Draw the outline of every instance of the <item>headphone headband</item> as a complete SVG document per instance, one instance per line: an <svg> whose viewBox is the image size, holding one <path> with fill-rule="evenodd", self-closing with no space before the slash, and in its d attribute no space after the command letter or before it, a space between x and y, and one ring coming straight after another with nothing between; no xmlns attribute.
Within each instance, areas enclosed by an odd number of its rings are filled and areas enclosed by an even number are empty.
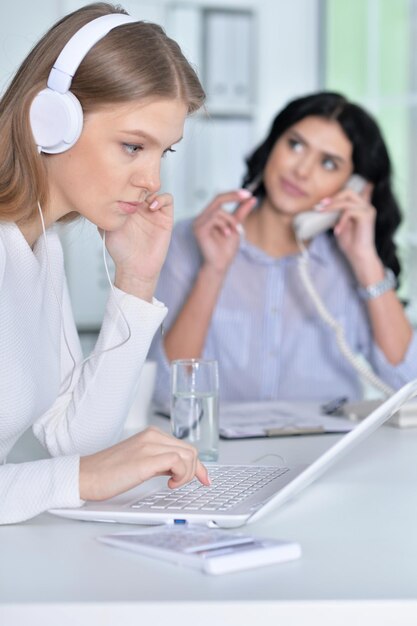
<svg viewBox="0 0 417 626"><path fill-rule="evenodd" d="M47 84L49 88L60 93L66 93L69 89L74 75L83 59L93 46L113 29L121 25L138 21L128 15L124 14L109 14L95 19L86 24L73 35L64 47L56 60L48 78Z"/></svg>
<svg viewBox="0 0 417 626"><path fill-rule="evenodd" d="M83 113L81 105L77 98L70 91L72 80L79 66L86 55L95 44L113 29L121 25L138 21L129 15L118 13L113 13L94 19L79 29L70 39L61 51L50 72L47 83L47 87L38 93L31 104L30 115L30 120L32 132L39 151L54 154L64 152L74 145L82 132L83 122Z"/></svg>

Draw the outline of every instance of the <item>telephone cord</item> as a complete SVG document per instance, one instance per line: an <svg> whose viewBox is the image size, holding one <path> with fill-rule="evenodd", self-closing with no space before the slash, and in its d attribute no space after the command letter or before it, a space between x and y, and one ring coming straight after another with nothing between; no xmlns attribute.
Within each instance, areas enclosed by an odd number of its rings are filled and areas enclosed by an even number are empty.
<svg viewBox="0 0 417 626"><path fill-rule="evenodd" d="M328 310L312 282L308 270L308 262L309 258L307 249L301 241L297 241L301 254L298 261L298 267L301 279L305 288L309 295L320 317L334 332L337 344L341 352L346 359L363 378L388 397L394 393L394 389L381 380L367 365L363 363L347 344L343 327L335 320Z"/></svg>

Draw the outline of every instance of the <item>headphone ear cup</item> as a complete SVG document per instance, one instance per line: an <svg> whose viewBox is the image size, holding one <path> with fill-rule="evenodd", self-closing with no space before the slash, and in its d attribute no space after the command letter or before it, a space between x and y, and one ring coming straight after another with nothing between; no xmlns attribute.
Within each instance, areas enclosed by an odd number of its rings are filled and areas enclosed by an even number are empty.
<svg viewBox="0 0 417 626"><path fill-rule="evenodd" d="M69 91L63 94L47 88L38 93L32 102L30 110L30 122L32 131L36 144L41 152L55 154L64 152L72 147L76 142L81 134L83 125L83 112L79 100Z"/></svg>

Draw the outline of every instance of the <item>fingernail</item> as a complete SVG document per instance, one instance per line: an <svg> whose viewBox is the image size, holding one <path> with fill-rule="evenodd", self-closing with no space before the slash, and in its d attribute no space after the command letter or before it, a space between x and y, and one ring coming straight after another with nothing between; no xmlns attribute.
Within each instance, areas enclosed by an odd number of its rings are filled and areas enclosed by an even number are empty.
<svg viewBox="0 0 417 626"><path fill-rule="evenodd" d="M238 192L239 197L244 198L248 198L252 196L252 193L247 189L239 189Z"/></svg>
<svg viewBox="0 0 417 626"><path fill-rule="evenodd" d="M157 207L158 206L158 202L159 201L155 200L150 204L150 208L153 209Z"/></svg>
<svg viewBox="0 0 417 626"><path fill-rule="evenodd" d="M331 198L327 197L325 198L323 198L320 202L313 206L314 210L319 211L323 209L331 203Z"/></svg>
<svg viewBox="0 0 417 626"><path fill-rule="evenodd" d="M240 236L244 236L245 233L243 225L241 223L237 223L239 224L236 224L236 230Z"/></svg>

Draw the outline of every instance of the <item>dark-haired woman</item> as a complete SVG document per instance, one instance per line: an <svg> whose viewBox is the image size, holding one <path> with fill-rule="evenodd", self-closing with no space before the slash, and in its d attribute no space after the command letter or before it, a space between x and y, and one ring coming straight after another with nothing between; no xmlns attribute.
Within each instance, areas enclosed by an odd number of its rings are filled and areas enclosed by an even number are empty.
<svg viewBox="0 0 417 626"><path fill-rule="evenodd" d="M394 389L417 376L417 342L395 290L400 268L393 237L401 219L399 208L391 188L391 167L388 152L377 124L368 113L339 94L320 92L293 101L277 115L266 139L247 160L247 170L243 186L253 189L253 194L244 189L218 195L196 219L182 222L176 226L157 292L169 308L164 337L155 340L151 353L160 363L156 400L163 405L167 399L169 361L176 358L203 357L219 359L221 398L225 401L294 400L327 400L339 394L353 400L363 395L361 378L340 350L332 329L323 322L301 280L299 270L300 248L294 235L293 217L314 207L319 212L340 212L341 217L333 229L304 242L309 254L309 271L315 287L333 318L343 326L346 340L352 351L363 356L371 365L375 373ZM345 187L353 173L367 181L360 193ZM231 200L239 204L233 214L226 212L222 206Z"/></svg>

